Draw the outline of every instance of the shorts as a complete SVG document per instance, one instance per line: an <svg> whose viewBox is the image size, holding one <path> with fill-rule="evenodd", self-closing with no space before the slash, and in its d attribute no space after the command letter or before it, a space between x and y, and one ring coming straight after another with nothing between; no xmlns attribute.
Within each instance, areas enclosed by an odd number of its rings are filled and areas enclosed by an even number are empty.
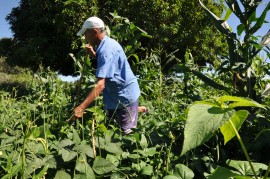
<svg viewBox="0 0 270 179"><path fill-rule="evenodd" d="M115 120L118 122L121 127L121 128L125 134L128 134L132 132L131 128L135 128L137 127L138 113L138 99L136 102L129 106L119 109L108 109L107 111L107 115L110 120L114 119Z"/></svg>

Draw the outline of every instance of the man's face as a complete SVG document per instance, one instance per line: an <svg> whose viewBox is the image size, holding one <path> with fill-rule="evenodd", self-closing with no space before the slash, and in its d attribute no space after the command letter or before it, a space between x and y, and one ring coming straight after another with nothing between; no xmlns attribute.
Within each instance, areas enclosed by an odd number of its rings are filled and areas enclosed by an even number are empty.
<svg viewBox="0 0 270 179"><path fill-rule="evenodd" d="M91 45L95 45L94 42L95 44L96 38L96 30L94 29L87 29L84 34L86 41L90 43Z"/></svg>

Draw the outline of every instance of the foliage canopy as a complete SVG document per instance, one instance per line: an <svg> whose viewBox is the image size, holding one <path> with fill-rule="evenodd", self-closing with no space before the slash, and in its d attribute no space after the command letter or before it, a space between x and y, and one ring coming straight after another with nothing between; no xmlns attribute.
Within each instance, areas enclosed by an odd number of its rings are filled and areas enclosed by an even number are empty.
<svg viewBox="0 0 270 179"><path fill-rule="evenodd" d="M36 70L41 63L45 66L50 66L52 70L59 71L64 74L71 74L73 71L73 65L72 60L68 58L68 52L76 53L80 47L80 42L76 36L76 33L85 19L90 16L96 15L101 17L110 27L114 23L109 13L116 12L121 16L129 19L153 37L151 40L143 38L140 42L142 47L154 49L157 48L162 49L168 53L180 49L175 53L179 59L182 59L187 49L190 49L197 64L203 65L207 62L213 63L220 56L224 55L226 48L226 44L222 43L224 38L220 33L215 30L208 17L203 11L196 0L191 1L187 0L183 1L176 0L172 1L148 0L134 0L127 2L123 1L83 0L78 1L70 0L54 0L50 1L32 0L21 0L19 7L14 8L7 18L14 33L14 47L11 55L12 61L32 67ZM223 8L221 4L210 2L206 5L217 14L221 14ZM164 66L167 62L164 59L162 63ZM122 45L125 46L125 41L121 41ZM174 60L170 65L175 64ZM143 54L141 58L146 57Z"/></svg>

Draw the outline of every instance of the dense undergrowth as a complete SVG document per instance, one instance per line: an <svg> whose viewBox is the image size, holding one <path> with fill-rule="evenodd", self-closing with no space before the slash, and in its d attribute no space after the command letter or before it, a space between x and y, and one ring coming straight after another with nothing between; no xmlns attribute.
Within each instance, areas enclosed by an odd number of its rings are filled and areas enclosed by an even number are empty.
<svg viewBox="0 0 270 179"><path fill-rule="evenodd" d="M90 107L82 119L69 123L65 121L71 116L77 98L82 99L89 91L94 81L93 68L80 66L82 70L86 70L81 88L81 95L77 95L79 81L74 83L61 81L56 73L49 70L40 68L38 73L27 76L28 80L24 80L21 88L1 88L0 103L0 129L1 133L0 162L0 178L7 178L149 178L211 178L220 177L219 171L223 171L221 176L253 176L241 147L236 138L232 140L225 145L221 133L217 131L213 133L214 137L197 147L182 155L181 154L185 138L184 131L186 121L192 110L188 108L194 101L203 100L214 101L223 94L204 85L196 76L189 75L188 83L182 83L187 76L178 74L163 75L160 70L158 54L153 54L133 67L137 73L142 93L139 104L147 105L150 109L149 114L139 116L138 128L130 135L123 135L118 125L112 121L108 121L102 107L101 97ZM270 146L268 141L263 139L269 134L268 130L269 124L267 112L261 111L259 118L256 113L242 125L240 133L246 146L258 176L264 175L267 168L268 160L264 153L268 151ZM204 111L200 111L202 116ZM258 135L261 130L262 135Z"/></svg>

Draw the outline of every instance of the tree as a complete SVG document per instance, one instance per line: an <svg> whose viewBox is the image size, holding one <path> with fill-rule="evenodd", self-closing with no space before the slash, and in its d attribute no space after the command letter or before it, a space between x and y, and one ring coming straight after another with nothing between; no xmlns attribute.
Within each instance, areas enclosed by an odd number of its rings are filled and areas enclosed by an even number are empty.
<svg viewBox="0 0 270 179"><path fill-rule="evenodd" d="M178 49L180 50L175 54L178 58L183 59L186 51L188 48L190 50L194 57L195 62L201 66L205 65L207 63L213 63L225 54L227 47L224 36L220 33L216 31L214 26L211 22L210 18L204 13L203 9L199 6L199 2L196 0L173 0L169 1L151 0L130 0L129 2L117 0L115 1L109 1L99 0L98 7L103 10L99 12L101 17L109 17L107 16L109 12L117 11L120 16L126 17L136 24L138 26L146 31L153 36L152 40L147 45L151 48L160 48L170 53ZM211 10L220 15L224 8L222 3L216 3L209 1L205 2ZM163 61L163 67L167 62L168 61ZM169 68L172 64L171 62L168 66Z"/></svg>
<svg viewBox="0 0 270 179"><path fill-rule="evenodd" d="M189 48L195 59L196 64L203 65L207 62L212 63L225 53L226 46L223 42L224 39L219 32L214 31L214 26L210 22L209 18L198 5L198 1L182 0L165 1L155 0L132 0L128 2L118 0L114 1L94 0L47 0L43 1L39 0L21 0L19 7L13 9L7 18L14 33L14 40L15 44L11 54L12 60L25 65L31 66L36 70L41 63L44 66L50 66L52 70L59 71L64 74L69 74L73 72L73 67L72 60L67 57L69 53L76 53L80 48L80 40L76 35L82 24L85 19L90 16L96 15L104 19L105 23L110 26L114 26L110 12L116 12L121 16L131 20L134 24L147 32L154 37L150 40L148 39L142 39L141 43L142 47L152 49L156 48L161 49L166 53L170 53L178 49L177 56L182 60L186 51ZM222 4L216 3L208 3L211 10L220 15L223 8ZM166 58L163 58L162 64L171 67L175 62L167 64ZM143 54L139 59L143 59ZM126 46L125 42L121 45Z"/></svg>
<svg viewBox="0 0 270 179"><path fill-rule="evenodd" d="M231 13L235 14L238 19L239 17L240 23L237 28L237 33L231 31L229 26L225 19L220 18L212 12L200 1L201 5L205 10L207 14L211 17L214 23L218 30L226 36L226 42L228 43L229 49L227 59L224 59L217 70L219 74L233 74L232 79L233 84L227 84L234 87L232 93L239 96L248 97L259 102L262 96L256 92L256 88L260 87L260 80L268 74L269 64L267 64L266 60L259 58L258 55L260 51L264 50L269 58L270 54L269 47L267 46L269 43L269 37L270 31L266 34L260 39L254 35L264 24L266 16L269 11L270 7L270 2L267 3L265 8L261 14L256 18L257 13L256 12L262 0L256 0L251 2L243 0L237 1L233 1L225 0L229 8L226 14L230 15ZM240 37L242 34L244 37L242 40ZM241 9L241 5L243 8Z"/></svg>
<svg viewBox="0 0 270 179"><path fill-rule="evenodd" d="M13 9L11 13L7 17L7 19L11 25L11 30L13 31L15 44L11 55L11 60L19 64L32 67L33 70L37 70L39 65L41 64L46 67L50 66L52 70L58 71L59 69L62 74L69 74L73 73L73 64L72 60L68 58L68 54L78 48L78 39L76 35L77 31L80 29L83 19L95 12L95 8L91 8L95 2L67 0L21 0L19 6Z"/></svg>

